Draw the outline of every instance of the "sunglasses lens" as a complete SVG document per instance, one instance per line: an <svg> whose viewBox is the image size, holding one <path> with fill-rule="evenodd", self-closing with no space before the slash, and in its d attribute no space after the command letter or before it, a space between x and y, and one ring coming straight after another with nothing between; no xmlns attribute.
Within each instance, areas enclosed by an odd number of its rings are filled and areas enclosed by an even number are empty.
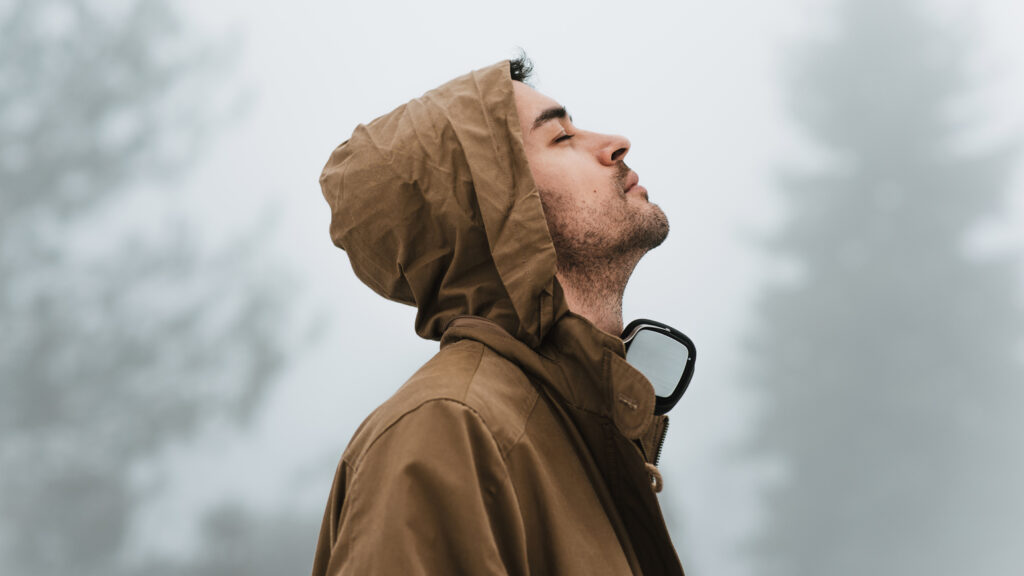
<svg viewBox="0 0 1024 576"><path fill-rule="evenodd" d="M641 327L632 339L626 354L627 361L647 377L653 386L657 397L671 397L681 383L689 357L689 350L684 344L660 331Z"/></svg>

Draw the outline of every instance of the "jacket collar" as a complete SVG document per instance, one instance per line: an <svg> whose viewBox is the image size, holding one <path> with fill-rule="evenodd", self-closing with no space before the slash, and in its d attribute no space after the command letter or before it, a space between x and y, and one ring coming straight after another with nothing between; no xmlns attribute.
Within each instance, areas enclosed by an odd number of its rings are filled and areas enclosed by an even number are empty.
<svg viewBox="0 0 1024 576"><path fill-rule="evenodd" d="M441 340L442 347L462 339L479 341L518 365L528 374L548 386L569 405L579 410L611 420L620 433L631 440L639 439L649 432L655 421L654 411L655 397L653 387L642 374L626 362L624 345L620 339L600 330L584 318L570 312L559 319L538 348L533 349L511 335L496 323L480 317L458 317L450 323Z"/></svg>

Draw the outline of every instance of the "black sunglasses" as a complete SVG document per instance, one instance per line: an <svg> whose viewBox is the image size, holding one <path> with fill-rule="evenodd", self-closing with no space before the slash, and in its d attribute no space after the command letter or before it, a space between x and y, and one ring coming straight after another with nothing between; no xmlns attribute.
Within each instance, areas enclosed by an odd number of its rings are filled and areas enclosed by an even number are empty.
<svg viewBox="0 0 1024 576"><path fill-rule="evenodd" d="M692 340L681 332L667 325L652 320L638 319L629 323L623 331L622 338L626 348L626 359L635 368L645 375L653 386L656 394L655 414L665 414L678 402L686 390L693 375L696 355L696 350Z"/></svg>

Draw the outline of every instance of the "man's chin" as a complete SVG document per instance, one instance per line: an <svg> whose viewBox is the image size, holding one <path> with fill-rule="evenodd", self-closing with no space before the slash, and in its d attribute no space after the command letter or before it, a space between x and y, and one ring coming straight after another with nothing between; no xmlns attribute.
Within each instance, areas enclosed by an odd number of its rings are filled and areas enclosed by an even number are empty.
<svg viewBox="0 0 1024 576"><path fill-rule="evenodd" d="M646 252L661 245L665 240L669 232L669 223L666 215L656 204L650 203L645 206L631 236L633 247Z"/></svg>
<svg viewBox="0 0 1024 576"><path fill-rule="evenodd" d="M665 240L669 234L670 228L669 222L667 216L661 208L656 204L651 203L650 206L652 210L651 219L652 235L651 233L652 243L650 248L654 248L661 245Z"/></svg>

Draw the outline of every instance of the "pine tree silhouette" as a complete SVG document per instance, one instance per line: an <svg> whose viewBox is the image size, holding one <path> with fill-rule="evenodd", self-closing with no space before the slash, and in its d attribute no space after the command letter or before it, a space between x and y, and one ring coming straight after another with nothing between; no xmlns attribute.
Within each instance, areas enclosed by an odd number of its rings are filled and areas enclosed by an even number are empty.
<svg viewBox="0 0 1024 576"><path fill-rule="evenodd" d="M279 334L283 299L271 284L252 281L251 248L234 245L216 258L203 257L187 235L126 238L102 257L83 257L72 238L111 236L96 215L133 195L133 185L185 170L189 156L168 143L181 140L190 151L202 129L206 94L180 88L204 67L191 52L178 52L188 39L171 1L131 0L113 6L93 0L15 0L0 4L0 402L0 573L14 576L56 575L113 576L124 572L122 556L136 506L153 492L134 484L132 474L162 448L188 437L205 419L230 415L244 417L257 403L283 361L284 347Z"/></svg>
<svg viewBox="0 0 1024 576"><path fill-rule="evenodd" d="M1024 568L1024 369L1020 352L1024 326L1019 300L1018 261L1008 257L971 258L964 249L966 234L984 218L1000 211L1014 157L1012 145L976 154L964 152L950 108L967 92L964 44L907 0L847 0L839 3L837 25L828 38L805 46L791 97L796 120L831 159L824 168L785 176L781 187L789 218L769 244L771 251L795 265L795 279L767 287L758 302L759 318L748 342L752 353L745 379L764 401L751 452L781 464L781 479L764 493L765 521L752 546L755 573L775 575L930 574L1011 574Z"/></svg>

